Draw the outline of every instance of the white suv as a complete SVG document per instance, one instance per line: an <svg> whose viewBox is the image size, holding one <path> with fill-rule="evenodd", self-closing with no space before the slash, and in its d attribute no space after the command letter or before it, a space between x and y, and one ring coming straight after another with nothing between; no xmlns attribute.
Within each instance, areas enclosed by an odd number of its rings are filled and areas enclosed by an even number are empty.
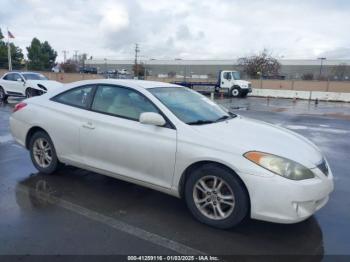
<svg viewBox="0 0 350 262"><path fill-rule="evenodd" d="M41 95L51 89L57 88L62 86L62 84L56 81L52 81L47 78L43 75L38 73L32 72L10 72L3 75L0 79L0 100L6 101L9 96L22 97L26 97L28 98L34 96Z"/></svg>

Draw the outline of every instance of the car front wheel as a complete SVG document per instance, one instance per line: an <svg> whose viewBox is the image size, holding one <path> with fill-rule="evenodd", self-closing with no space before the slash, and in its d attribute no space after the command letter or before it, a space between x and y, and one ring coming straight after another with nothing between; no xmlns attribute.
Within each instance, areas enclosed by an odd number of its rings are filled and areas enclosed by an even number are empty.
<svg viewBox="0 0 350 262"><path fill-rule="evenodd" d="M33 96L34 94L33 90L31 88L27 88L25 91L25 94L26 98L29 98Z"/></svg>
<svg viewBox="0 0 350 262"><path fill-rule="evenodd" d="M226 228L230 228L240 223L247 215L249 208L249 198L242 182L237 176L236 174L225 168L214 164L206 164L194 171L187 180L185 187L185 195L187 206L196 219L211 226L224 229Z"/></svg>
<svg viewBox="0 0 350 262"><path fill-rule="evenodd" d="M31 137L29 145L30 153L32 161L34 165L38 171L43 173L50 174L57 170L60 165L60 163L58 160L54 146L48 134L42 131L38 131Z"/></svg>

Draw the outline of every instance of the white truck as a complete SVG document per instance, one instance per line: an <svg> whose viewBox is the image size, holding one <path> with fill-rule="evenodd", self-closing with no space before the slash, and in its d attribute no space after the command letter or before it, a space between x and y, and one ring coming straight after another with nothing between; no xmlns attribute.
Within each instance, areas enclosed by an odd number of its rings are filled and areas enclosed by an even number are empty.
<svg viewBox="0 0 350 262"><path fill-rule="evenodd" d="M206 92L204 93L213 92L222 92L226 94L231 97L246 97L248 93L252 92L251 83L247 81L240 79L240 72L236 71L223 70L219 72L217 82L209 82L187 81L176 81L172 83L188 87L195 90L199 92Z"/></svg>

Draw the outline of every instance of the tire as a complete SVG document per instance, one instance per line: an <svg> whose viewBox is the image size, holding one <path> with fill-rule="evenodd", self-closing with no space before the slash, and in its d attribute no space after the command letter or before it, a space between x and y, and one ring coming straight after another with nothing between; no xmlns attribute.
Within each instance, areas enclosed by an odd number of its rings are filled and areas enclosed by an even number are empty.
<svg viewBox="0 0 350 262"><path fill-rule="evenodd" d="M50 174L56 171L61 165L57 157L55 149L51 139L47 133L43 131L39 131L34 133L30 140L29 145L30 154L33 164L38 171L45 174Z"/></svg>
<svg viewBox="0 0 350 262"><path fill-rule="evenodd" d="M233 87L230 91L230 96L233 97L240 97L241 95L241 90L239 88L235 87Z"/></svg>
<svg viewBox="0 0 350 262"><path fill-rule="evenodd" d="M200 167L191 173L185 184L185 199L188 207L193 216L198 220L203 223L213 227L224 229L230 228L237 225L247 216L249 209L249 197L247 192L243 183L236 174L225 168L214 164L207 164ZM221 183L221 189L214 191L212 186L216 177L216 188ZM209 190L206 191L200 182L204 182ZM204 190L200 190L198 186Z"/></svg>
<svg viewBox="0 0 350 262"><path fill-rule="evenodd" d="M35 96L34 95L32 88L30 88L30 87L26 89L25 92L25 97L28 98Z"/></svg>
<svg viewBox="0 0 350 262"><path fill-rule="evenodd" d="M6 95L4 90L0 85L0 101L4 101L3 102L7 101L8 97L8 95Z"/></svg>

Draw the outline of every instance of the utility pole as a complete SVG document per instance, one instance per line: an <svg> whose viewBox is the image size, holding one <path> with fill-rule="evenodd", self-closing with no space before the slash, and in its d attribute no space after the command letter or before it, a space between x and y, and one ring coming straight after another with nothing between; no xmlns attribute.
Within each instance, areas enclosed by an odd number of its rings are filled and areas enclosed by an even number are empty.
<svg viewBox="0 0 350 262"><path fill-rule="evenodd" d="M8 49L8 70L11 71L12 71L12 61L11 52L11 48L9 38L8 39L7 45Z"/></svg>
<svg viewBox="0 0 350 262"><path fill-rule="evenodd" d="M64 56L64 63L66 63L67 54L70 52L66 50L63 50L62 52Z"/></svg>
<svg viewBox="0 0 350 262"><path fill-rule="evenodd" d="M80 50L74 50L74 59L77 64L78 61L78 51Z"/></svg>
<svg viewBox="0 0 350 262"><path fill-rule="evenodd" d="M138 44L136 42L135 47L135 70L134 74L135 74L134 76L138 78L138 59L137 61L138 57L138 53L140 52Z"/></svg>
<svg viewBox="0 0 350 262"><path fill-rule="evenodd" d="M326 57L318 57L320 58L316 58L321 61L320 67L320 71L319 75L320 81L321 79L322 73L323 61L326 60Z"/></svg>

